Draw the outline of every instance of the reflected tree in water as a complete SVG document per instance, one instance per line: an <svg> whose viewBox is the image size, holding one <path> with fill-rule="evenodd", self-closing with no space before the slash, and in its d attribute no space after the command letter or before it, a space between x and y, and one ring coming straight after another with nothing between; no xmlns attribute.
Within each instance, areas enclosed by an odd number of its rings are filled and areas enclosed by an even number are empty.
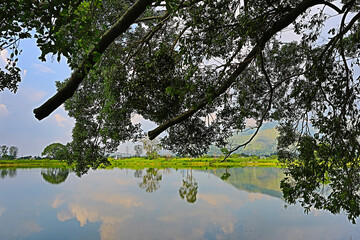
<svg viewBox="0 0 360 240"><path fill-rule="evenodd" d="M192 168L189 175L188 170L187 173L185 181L183 178L182 183L182 185L179 190L179 194L182 199L186 198L187 202L190 203L195 203L197 199L198 188L198 184L195 179L192 175Z"/></svg>
<svg viewBox="0 0 360 240"><path fill-rule="evenodd" d="M6 176L10 177L14 177L18 174L17 173L16 169L1 169L0 173L0 177L3 178L8 177Z"/></svg>
<svg viewBox="0 0 360 240"><path fill-rule="evenodd" d="M45 169L41 171L41 174L44 180L49 183L52 184L59 184L65 181L67 178L69 174L69 169L59 168L48 168L50 169Z"/></svg>
<svg viewBox="0 0 360 240"><path fill-rule="evenodd" d="M232 175L228 172L228 168L225 168L225 172L221 177L220 176L221 180L225 181L229 179L228 178Z"/></svg>
<svg viewBox="0 0 360 240"><path fill-rule="evenodd" d="M134 175L135 178L142 178L142 169L138 170L135 170Z"/></svg>
<svg viewBox="0 0 360 240"><path fill-rule="evenodd" d="M285 171L287 176L281 181L281 186L286 202L293 204L298 202L304 207L305 212L309 212L311 208L327 210L334 214L345 212L349 220L356 224L355 220L360 216L360 172L358 151L354 148L350 152L346 141L342 146L334 146L323 144L317 144L314 138L310 137L303 137L298 146L299 155L295 158L286 162L288 167Z"/></svg>
<svg viewBox="0 0 360 240"><path fill-rule="evenodd" d="M145 191L150 193L155 191L159 189L160 187L160 182L162 179L162 174L161 174L159 169L150 168L146 170L146 174L142 176L142 181L139 185L140 188L145 189Z"/></svg>

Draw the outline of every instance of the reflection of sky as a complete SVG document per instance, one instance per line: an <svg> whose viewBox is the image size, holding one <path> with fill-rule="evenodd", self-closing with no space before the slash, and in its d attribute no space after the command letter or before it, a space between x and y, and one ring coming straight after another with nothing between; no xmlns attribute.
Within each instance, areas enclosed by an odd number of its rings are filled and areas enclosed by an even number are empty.
<svg viewBox="0 0 360 240"><path fill-rule="evenodd" d="M19 170L15 178L0 179L0 239L162 239L351 239L358 239L360 234L356 226L349 223L345 216L334 216L322 211L314 211L308 215L304 215L301 206L291 206L285 209L281 199L257 192L248 192L239 190L208 172L203 172L192 171L193 178L198 184L197 201L192 205L179 197L179 191L186 174L174 170L168 171L159 170L163 175L159 189L153 193L149 193L139 187L142 178L134 178L134 170L99 170L78 178L72 173L65 182L59 185L52 185L43 181L39 169L33 170ZM143 169L143 175L147 172Z"/></svg>

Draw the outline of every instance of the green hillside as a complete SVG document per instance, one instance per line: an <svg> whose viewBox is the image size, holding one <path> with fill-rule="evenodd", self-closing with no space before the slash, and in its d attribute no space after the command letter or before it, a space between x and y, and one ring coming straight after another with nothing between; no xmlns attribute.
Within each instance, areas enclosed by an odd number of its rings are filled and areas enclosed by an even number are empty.
<svg viewBox="0 0 360 240"><path fill-rule="evenodd" d="M276 139L279 134L275 127L277 123L267 123L262 127L254 139L244 148L239 149L236 153L242 153L250 155L255 155L259 156L270 155L276 152L277 144ZM255 130L247 130L249 131L242 132L235 134L231 138L230 136L229 142L234 146L239 145L244 143L250 139ZM215 146L211 146L208 155L221 155L220 149Z"/></svg>

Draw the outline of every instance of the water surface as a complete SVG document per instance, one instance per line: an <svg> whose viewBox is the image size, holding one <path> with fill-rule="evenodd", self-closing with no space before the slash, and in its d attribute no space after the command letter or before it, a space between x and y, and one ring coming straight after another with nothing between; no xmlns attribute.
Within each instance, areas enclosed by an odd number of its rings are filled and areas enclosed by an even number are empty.
<svg viewBox="0 0 360 240"><path fill-rule="evenodd" d="M248 167L232 169L214 169L203 171L165 169L161 170L155 169L133 170L121 169L92 171L80 178L73 173L57 169L32 169L0 170L0 239L155 239L304 239L360 239L359 227L350 223L344 215L333 215L324 211L315 210L305 215L300 205L286 207L278 184L283 177L282 169Z"/></svg>

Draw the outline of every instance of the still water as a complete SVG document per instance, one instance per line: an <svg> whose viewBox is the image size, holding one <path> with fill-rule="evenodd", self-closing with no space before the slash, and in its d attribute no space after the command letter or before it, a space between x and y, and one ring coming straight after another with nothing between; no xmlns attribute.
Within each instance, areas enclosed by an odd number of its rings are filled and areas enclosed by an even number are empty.
<svg viewBox="0 0 360 240"><path fill-rule="evenodd" d="M68 171L56 169L32 169L0 170L0 240L27 239L104 239L245 239L337 239L360 239L360 226L351 224L344 215L333 215L325 211L313 210L307 215L299 205L285 207L279 186L279 182L283 177L282 169L268 168L244 167L246 168L198 170L152 169L136 170L120 169L91 171L80 178Z"/></svg>

